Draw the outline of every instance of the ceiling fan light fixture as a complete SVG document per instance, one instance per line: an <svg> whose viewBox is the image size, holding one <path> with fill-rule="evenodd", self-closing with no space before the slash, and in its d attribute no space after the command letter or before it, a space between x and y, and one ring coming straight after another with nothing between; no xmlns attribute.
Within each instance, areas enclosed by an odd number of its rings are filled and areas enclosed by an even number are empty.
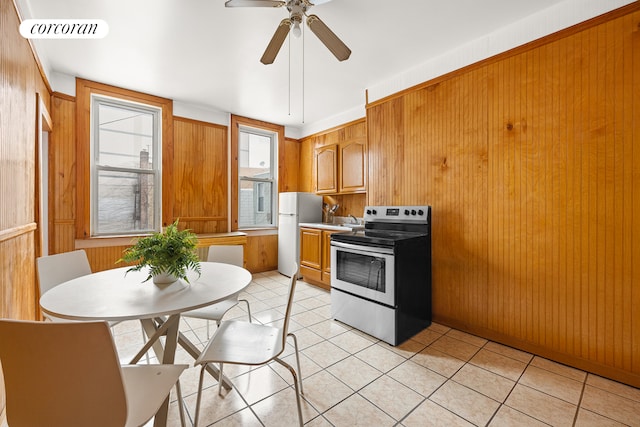
<svg viewBox="0 0 640 427"><path fill-rule="evenodd" d="M294 37L299 38L301 35L301 29L300 25L302 21L302 19L300 15L292 15L291 18L293 25L291 32Z"/></svg>
<svg viewBox="0 0 640 427"><path fill-rule="evenodd" d="M292 31L292 35L297 38L299 38L301 35L301 31L300 24L299 22L295 22Z"/></svg>
<svg viewBox="0 0 640 427"><path fill-rule="evenodd" d="M320 40L334 55L339 61L343 61L349 58L351 51L336 35L328 26L315 15L309 15L307 19L307 24L309 28Z"/></svg>

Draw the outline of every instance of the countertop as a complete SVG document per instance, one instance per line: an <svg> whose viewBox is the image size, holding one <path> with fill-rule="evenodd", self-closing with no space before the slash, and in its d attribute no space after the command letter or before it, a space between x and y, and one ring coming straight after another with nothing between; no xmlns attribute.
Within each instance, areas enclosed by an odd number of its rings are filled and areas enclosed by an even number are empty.
<svg viewBox="0 0 640 427"><path fill-rule="evenodd" d="M348 232L353 230L364 229L364 225L348 224L339 224L317 223L299 223L299 227L314 228L335 231Z"/></svg>

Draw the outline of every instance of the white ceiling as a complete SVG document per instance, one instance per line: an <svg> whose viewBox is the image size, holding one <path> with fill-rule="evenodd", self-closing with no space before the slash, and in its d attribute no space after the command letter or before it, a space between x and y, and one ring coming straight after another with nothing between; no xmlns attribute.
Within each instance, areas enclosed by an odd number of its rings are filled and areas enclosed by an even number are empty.
<svg viewBox="0 0 640 427"><path fill-rule="evenodd" d="M308 124L322 121L348 111L356 111L355 116L364 117L365 91L411 69L506 26L562 2L593 2L593 0L334 0L312 7L309 12L317 15L353 50L350 59L340 63L306 27L302 37L285 44L272 65L264 66L259 60L279 22L288 15L285 8L225 8L223 0L18 0L23 18L42 18L102 19L109 24L109 34L103 39L79 40L37 40L35 45L47 73L62 73L165 97L190 105L244 116L301 129ZM596 0L602 2L619 3L624 0Z"/></svg>

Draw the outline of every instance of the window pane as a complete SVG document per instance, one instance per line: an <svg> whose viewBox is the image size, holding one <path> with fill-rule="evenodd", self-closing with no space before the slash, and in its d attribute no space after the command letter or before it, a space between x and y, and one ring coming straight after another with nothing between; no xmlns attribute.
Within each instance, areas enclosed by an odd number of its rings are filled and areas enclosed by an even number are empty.
<svg viewBox="0 0 640 427"><path fill-rule="evenodd" d="M240 180L240 187L239 202L240 206L239 213L239 222L240 226L248 227L255 226L267 226L272 225L272 182L258 182L246 180Z"/></svg>
<svg viewBox="0 0 640 427"><path fill-rule="evenodd" d="M154 122L154 115L140 110L131 110L123 107L107 105L100 103L98 107L99 120L98 151L97 161L99 165L126 168L133 168L152 169L152 157Z"/></svg>
<svg viewBox="0 0 640 427"><path fill-rule="evenodd" d="M134 173L107 171L99 171L98 175L96 219L97 234L121 234L154 231L154 188L153 175L145 173Z"/></svg>
<svg viewBox="0 0 640 427"><path fill-rule="evenodd" d="M245 132L240 132L239 159L239 176L268 179L272 178L271 167L271 163L272 137Z"/></svg>

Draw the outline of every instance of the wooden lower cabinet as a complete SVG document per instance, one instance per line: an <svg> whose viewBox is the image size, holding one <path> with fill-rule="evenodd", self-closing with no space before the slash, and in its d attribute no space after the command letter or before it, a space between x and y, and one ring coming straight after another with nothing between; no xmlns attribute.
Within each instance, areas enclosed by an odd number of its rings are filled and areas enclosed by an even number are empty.
<svg viewBox="0 0 640 427"><path fill-rule="evenodd" d="M330 236L336 231L331 231L313 228L300 228L300 272L305 281L328 290L330 289L330 278L331 274L330 267Z"/></svg>

